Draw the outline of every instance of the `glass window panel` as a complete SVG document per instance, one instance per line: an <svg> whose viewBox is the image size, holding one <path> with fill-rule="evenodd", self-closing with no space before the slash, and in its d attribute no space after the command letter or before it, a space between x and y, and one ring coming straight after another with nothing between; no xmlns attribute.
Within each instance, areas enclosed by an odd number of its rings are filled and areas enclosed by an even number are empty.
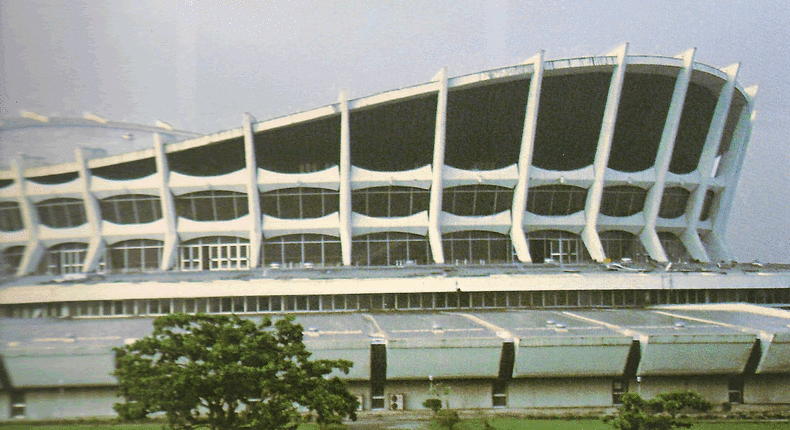
<svg viewBox="0 0 790 430"><path fill-rule="evenodd" d="M437 309L453 308L457 306L458 302L458 293L435 293L433 297L434 303Z"/></svg>
<svg viewBox="0 0 790 430"><path fill-rule="evenodd" d="M192 200L187 198L177 197L175 200L175 207L177 215L184 218L191 219L196 219L193 209L192 204Z"/></svg>
<svg viewBox="0 0 790 430"><path fill-rule="evenodd" d="M301 218L301 210L300 199L298 195L283 195L279 197L279 217L286 219L297 219Z"/></svg>
<svg viewBox="0 0 790 430"><path fill-rule="evenodd" d="M268 193L261 193L260 198L261 212L263 214L275 217L280 217L278 206L278 198L276 194Z"/></svg>
<svg viewBox="0 0 790 430"><path fill-rule="evenodd" d="M322 198L321 194L305 190L302 196L302 218L318 218L324 215L323 209L324 209Z"/></svg>
<svg viewBox="0 0 790 430"><path fill-rule="evenodd" d="M483 297L482 293L476 292L475 293L471 293L471 306L474 308L479 308L483 307Z"/></svg>
<svg viewBox="0 0 790 430"><path fill-rule="evenodd" d="M127 264L126 268L133 269L142 269L142 250L138 248L129 248L125 249L126 255L126 260Z"/></svg>
<svg viewBox="0 0 790 430"><path fill-rule="evenodd" d="M528 193L527 211L540 215L556 216L557 215L569 215L580 211L584 209L586 202L587 190L583 188L566 185L547 185L531 188Z"/></svg>
<svg viewBox="0 0 790 430"><path fill-rule="evenodd" d="M99 201L100 210L103 221L104 220L115 223L118 223L118 217L114 202L106 200Z"/></svg>
<svg viewBox="0 0 790 430"><path fill-rule="evenodd" d="M273 311L279 311L282 309L282 305L283 305L281 296L270 296L270 309Z"/></svg>
<svg viewBox="0 0 790 430"><path fill-rule="evenodd" d="M392 205L391 207L389 196L385 190L384 192L371 193L367 195L368 216L377 217L388 217L392 216L393 210Z"/></svg>
<svg viewBox="0 0 790 430"><path fill-rule="evenodd" d="M685 213L690 193L689 191L681 187L667 187L664 191L659 212L659 217L669 219L677 218L681 216Z"/></svg>
<svg viewBox="0 0 790 430"><path fill-rule="evenodd" d="M315 295L311 295L307 297L308 304L307 302L308 308L308 310L313 311L319 311L320 309L320 296Z"/></svg>
<svg viewBox="0 0 790 430"><path fill-rule="evenodd" d="M127 200L123 200L115 202L119 216L119 224L133 224L139 222L135 214L135 206L133 201Z"/></svg>
<svg viewBox="0 0 790 430"><path fill-rule="evenodd" d="M209 312L212 313L217 313L221 312L221 303L219 298L209 298L208 300L209 308Z"/></svg>
<svg viewBox="0 0 790 430"><path fill-rule="evenodd" d="M69 216L71 221L69 226L78 226L86 223L87 222L82 202L77 202L79 203L74 203L67 206L69 212Z"/></svg>
<svg viewBox="0 0 790 430"><path fill-rule="evenodd" d="M144 269L158 269L160 264L161 259L162 247L151 248L153 247L149 247L144 250Z"/></svg>
<svg viewBox="0 0 790 430"><path fill-rule="evenodd" d="M234 205L234 198L231 196L215 196L213 200L215 205L216 215L216 220L229 220L237 218L237 213L236 209Z"/></svg>
<svg viewBox="0 0 790 430"><path fill-rule="evenodd" d="M158 199L149 198L135 201L139 223L148 223L157 220L161 218L161 206L159 203Z"/></svg>
<svg viewBox="0 0 790 430"><path fill-rule="evenodd" d="M207 197L196 197L191 199L195 216L195 220L200 221L211 221L218 220L218 218L215 218L215 214L216 208L211 197L205 196Z"/></svg>

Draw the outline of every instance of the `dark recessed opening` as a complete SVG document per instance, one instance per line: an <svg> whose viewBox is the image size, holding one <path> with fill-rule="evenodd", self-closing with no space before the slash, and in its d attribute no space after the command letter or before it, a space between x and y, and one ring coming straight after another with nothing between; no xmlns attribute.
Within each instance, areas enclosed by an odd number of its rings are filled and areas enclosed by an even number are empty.
<svg viewBox="0 0 790 430"><path fill-rule="evenodd" d="M354 166L376 171L404 171L431 164L433 159L437 98L436 94L425 96L350 112L351 161Z"/></svg>
<svg viewBox="0 0 790 430"><path fill-rule="evenodd" d="M490 170L505 167L518 162L523 131L525 112L530 82L529 78L519 80L449 91L448 100L446 130L446 148L445 163L456 168L474 170Z"/></svg>
<svg viewBox="0 0 790 430"><path fill-rule="evenodd" d="M169 170L183 174L194 176L217 176L237 171L244 168L245 164L244 139L240 137L167 154Z"/></svg>
<svg viewBox="0 0 790 430"><path fill-rule="evenodd" d="M671 160L669 171L676 174L685 174L694 171L698 164L707 136L717 102L717 95L707 88L692 82L688 89Z"/></svg>
<svg viewBox="0 0 790 430"><path fill-rule="evenodd" d="M120 180L127 180L145 177L155 173L157 170L156 163L154 158L147 158L138 160L122 163L91 169L91 174L105 179Z"/></svg>
<svg viewBox="0 0 790 430"><path fill-rule="evenodd" d="M608 165L612 169L625 172L636 172L646 170L654 165L657 152L660 142L673 93L676 79L670 76L635 73L626 73L623 86Z"/></svg>
<svg viewBox="0 0 790 430"><path fill-rule="evenodd" d="M596 151L612 73L597 72L593 73L568 75L543 78L533 160L533 165L547 170L568 171L583 168L593 163Z"/></svg>
<svg viewBox="0 0 790 430"><path fill-rule="evenodd" d="M40 184L47 184L49 185L66 183L72 181L78 177L80 173L76 172L71 172L53 175L40 176L36 177L29 177L25 179Z"/></svg>
<svg viewBox="0 0 790 430"><path fill-rule="evenodd" d="M719 147L716 155L721 155L727 152L731 146L734 133L740 119L743 109L746 104L746 100L742 93L735 90L728 114Z"/></svg>
<svg viewBox="0 0 790 430"><path fill-rule="evenodd" d="M256 158L258 167L266 170L284 173L300 173L318 171L339 164L340 154L340 115L333 115L328 117L255 133L254 137Z"/></svg>

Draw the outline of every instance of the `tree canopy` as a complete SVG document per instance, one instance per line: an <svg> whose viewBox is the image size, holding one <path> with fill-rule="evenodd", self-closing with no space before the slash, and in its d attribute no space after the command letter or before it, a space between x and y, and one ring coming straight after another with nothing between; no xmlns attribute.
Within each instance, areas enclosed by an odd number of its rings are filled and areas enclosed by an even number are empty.
<svg viewBox="0 0 790 430"><path fill-rule="evenodd" d="M612 419L611 423L616 430L668 430L676 428L686 428L691 427L691 423L686 419L678 417L679 413L687 411L700 412L706 412L712 408L712 404L697 393L687 390L657 394L656 398L645 400L637 393L627 393L622 398L622 405L617 416Z"/></svg>
<svg viewBox="0 0 790 430"><path fill-rule="evenodd" d="M293 317L286 317L273 322L266 316L260 324L233 315L172 314L156 318L152 335L115 349L116 376L119 382L119 394L126 402L115 404L114 408L121 418L129 420L140 419L157 412L164 412L171 428L178 429L210 428L215 430L234 429L294 429L301 419L299 409L312 411L320 424L338 423L346 417L356 420L357 401L340 378L329 375L337 370L347 373L353 364L345 360L310 360L311 354L303 344L303 328L293 322Z"/></svg>

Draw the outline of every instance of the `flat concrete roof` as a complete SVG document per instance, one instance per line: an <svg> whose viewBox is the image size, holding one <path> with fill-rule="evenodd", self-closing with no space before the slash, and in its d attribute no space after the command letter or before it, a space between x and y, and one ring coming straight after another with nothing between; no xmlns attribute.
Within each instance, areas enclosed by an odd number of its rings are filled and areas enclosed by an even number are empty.
<svg viewBox="0 0 790 430"><path fill-rule="evenodd" d="M466 312L401 312L298 314L295 321L304 327L305 342L316 358L344 358L355 362L351 374L342 377L361 380L370 379L371 343L386 343L388 379L450 378L497 378L504 342L515 342L515 377L617 376L623 373L635 339L641 347L638 375L737 374L744 370L756 344L761 346L762 356L757 373L789 373L790 367L790 312L752 305L726 305L689 305L640 309L551 311L547 310L501 310ZM151 318L65 319L0 318L0 353L14 385L21 386L100 385L111 384L112 348L148 335L153 330ZM249 319L260 321L262 317L256 316Z"/></svg>

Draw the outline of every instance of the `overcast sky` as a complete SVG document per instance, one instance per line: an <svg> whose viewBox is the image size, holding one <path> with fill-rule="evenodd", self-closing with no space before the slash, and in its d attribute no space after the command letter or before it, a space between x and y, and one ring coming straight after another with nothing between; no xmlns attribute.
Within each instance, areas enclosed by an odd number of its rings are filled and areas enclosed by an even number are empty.
<svg viewBox="0 0 790 430"><path fill-rule="evenodd" d="M790 153L787 142L790 126L790 2L784 1L606 1L326 1L322 2L141 0L128 1L30 0L1 0L0 11L0 117L17 117L22 109L46 115L79 116L89 110L112 120L151 124L158 118L180 129L209 133L240 126L243 112L249 112L261 120L335 103L341 89L348 89L352 98L424 82L446 65L451 76L517 64L544 48L548 59L604 54L626 41L631 54L675 55L696 46L698 61L721 68L740 61L739 80L744 87L759 84L757 119L729 226L729 240L738 260L790 262ZM152 146L151 139L121 140L119 133L40 130L0 133L0 164L19 152L45 154L52 161L72 161L75 144L95 142L100 136L112 154Z"/></svg>

